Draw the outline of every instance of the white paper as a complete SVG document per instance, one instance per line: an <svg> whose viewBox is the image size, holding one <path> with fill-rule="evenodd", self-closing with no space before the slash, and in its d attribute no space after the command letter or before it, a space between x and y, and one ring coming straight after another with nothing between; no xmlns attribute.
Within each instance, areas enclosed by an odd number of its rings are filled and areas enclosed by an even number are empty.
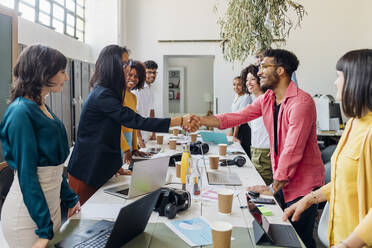
<svg viewBox="0 0 372 248"><path fill-rule="evenodd" d="M90 219L101 220L103 219L112 221L116 219L122 207L125 207L121 204L105 204L87 203L89 204L84 204L79 213L74 215L71 219Z"/></svg>

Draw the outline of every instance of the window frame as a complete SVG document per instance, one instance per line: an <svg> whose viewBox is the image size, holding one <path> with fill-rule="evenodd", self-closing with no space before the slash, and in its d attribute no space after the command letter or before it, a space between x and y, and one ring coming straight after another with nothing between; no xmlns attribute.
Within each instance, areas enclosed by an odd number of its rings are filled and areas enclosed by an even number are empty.
<svg viewBox="0 0 372 248"><path fill-rule="evenodd" d="M76 0L63 0L63 5L56 0L44 0L50 3L50 9L48 14L45 10L40 9L40 0L35 0L35 6L27 2L27 0L14 0L14 4L13 8L18 12L20 16L22 16L19 10L19 4L21 3L35 10L34 22L51 29L55 31L57 30L53 26L54 18L58 21L63 23L63 34L81 41L85 43L85 20L86 0L82 0L80 1ZM64 12L63 19L57 18L53 15L53 11L55 4L62 8ZM46 24L40 21L40 13L49 17L49 25ZM75 24L71 25L67 23L67 16L68 14L73 16L74 23ZM74 2L74 9L73 11L67 8L67 1L71 1ZM83 30L77 28L77 24L78 18L82 22L83 26ZM79 15L76 11L79 6L83 11L83 16ZM67 31L67 27L73 28L73 34L69 34ZM82 40L77 36L77 32L82 33ZM79 4L82 1L83 5Z"/></svg>

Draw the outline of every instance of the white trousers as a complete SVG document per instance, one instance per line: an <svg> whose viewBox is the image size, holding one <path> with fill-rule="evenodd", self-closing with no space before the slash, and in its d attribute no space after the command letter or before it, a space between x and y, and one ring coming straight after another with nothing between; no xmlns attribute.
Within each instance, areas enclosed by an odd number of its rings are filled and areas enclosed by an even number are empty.
<svg viewBox="0 0 372 248"><path fill-rule="evenodd" d="M15 173L14 180L4 203L1 214L1 223L4 236L10 248L27 247L32 247L39 237L34 233L37 228L36 224L31 217L24 203L23 196L20 187L17 173ZM51 219L52 219L54 232L58 231L61 224L60 193L62 178L63 166L64 165L55 166L37 167L37 173L40 184L49 208Z"/></svg>

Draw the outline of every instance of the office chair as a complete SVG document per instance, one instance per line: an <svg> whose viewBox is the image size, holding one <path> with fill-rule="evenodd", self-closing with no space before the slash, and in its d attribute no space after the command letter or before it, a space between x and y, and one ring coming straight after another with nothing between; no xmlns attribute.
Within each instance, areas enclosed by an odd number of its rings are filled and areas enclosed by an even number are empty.
<svg viewBox="0 0 372 248"><path fill-rule="evenodd" d="M324 164L325 164L330 161L335 149L336 149L336 145L331 145L327 147L321 151L321 158Z"/></svg>

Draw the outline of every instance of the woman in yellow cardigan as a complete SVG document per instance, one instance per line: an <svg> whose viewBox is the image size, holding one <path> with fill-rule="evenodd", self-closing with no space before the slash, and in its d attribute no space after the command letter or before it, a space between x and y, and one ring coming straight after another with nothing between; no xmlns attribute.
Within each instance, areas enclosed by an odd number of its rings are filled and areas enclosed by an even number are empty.
<svg viewBox="0 0 372 248"><path fill-rule="evenodd" d="M130 69L129 70L126 79L126 89L124 101L123 106L129 107L132 110L137 112L137 102L136 95L131 92L131 90L138 89L142 89L144 85L145 79L145 68L143 64L139 61L130 61L129 64ZM123 163L129 163L132 159L132 154L139 156L149 156L152 154L145 153L138 150L137 139L137 134L136 130L122 126L121 139L121 149L123 153Z"/></svg>
<svg viewBox="0 0 372 248"><path fill-rule="evenodd" d="M328 201L330 205L328 232L329 244L338 248L372 247L372 132L372 49L350 51L342 56L336 65L337 77L335 83L338 89L337 97L341 99L344 113L351 118L347 123L345 130L332 157L331 182L306 196L298 202L285 210L283 220L287 220L292 214L292 221L296 221L302 212L314 203Z"/></svg>

